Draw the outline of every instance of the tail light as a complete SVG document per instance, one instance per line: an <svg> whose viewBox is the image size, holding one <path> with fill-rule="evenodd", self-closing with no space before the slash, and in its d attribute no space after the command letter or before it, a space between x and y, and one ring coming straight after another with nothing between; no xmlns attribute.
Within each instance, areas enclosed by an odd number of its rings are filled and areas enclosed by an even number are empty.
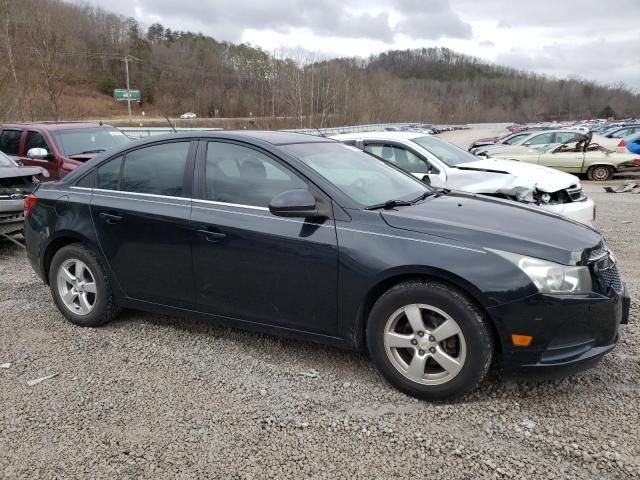
<svg viewBox="0 0 640 480"><path fill-rule="evenodd" d="M620 153L625 153L626 151L626 143L623 138L619 143L617 148L617 152Z"/></svg>
<svg viewBox="0 0 640 480"><path fill-rule="evenodd" d="M25 218L27 216L28 216L33 207L35 206L37 202L37 197L33 194L31 194L26 197L24 201L24 205L23 209Z"/></svg>

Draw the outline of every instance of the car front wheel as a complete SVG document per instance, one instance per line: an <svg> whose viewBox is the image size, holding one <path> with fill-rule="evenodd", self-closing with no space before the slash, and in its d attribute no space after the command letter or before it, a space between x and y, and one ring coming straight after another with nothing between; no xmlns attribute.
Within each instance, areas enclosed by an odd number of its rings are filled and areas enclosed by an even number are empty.
<svg viewBox="0 0 640 480"><path fill-rule="evenodd" d="M382 295L372 309L367 326L367 343L374 363L384 377L403 392L422 399L435 400L459 397L472 389L485 377L491 363L493 351L493 338L484 315L474 303L461 292L444 284L433 281L414 281L399 284Z"/></svg>
<svg viewBox="0 0 640 480"><path fill-rule="evenodd" d="M81 244L73 244L61 248L53 257L49 271L49 283L54 302L63 315L71 322L80 326L93 327L102 325L113 319L119 312L108 277L95 252Z"/></svg>

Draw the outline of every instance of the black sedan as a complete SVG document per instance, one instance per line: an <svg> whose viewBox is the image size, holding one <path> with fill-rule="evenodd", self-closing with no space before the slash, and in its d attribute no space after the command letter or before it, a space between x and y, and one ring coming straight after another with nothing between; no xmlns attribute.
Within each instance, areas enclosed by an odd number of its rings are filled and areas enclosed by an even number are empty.
<svg viewBox="0 0 640 480"><path fill-rule="evenodd" d="M436 399L462 395L484 378L494 357L500 357L507 372L534 371L543 372L574 371L592 366L618 342L620 326L629 320L629 298L612 254L596 231L558 216L504 200L433 189L401 171L358 150L328 139L278 132L193 132L149 139L99 155L58 182L43 184L25 202L25 233L28 257L34 269L50 286L54 302L67 319L80 326L98 326L115 318L122 307L196 316L239 327L346 347L367 349L380 372L402 391L425 399Z"/></svg>

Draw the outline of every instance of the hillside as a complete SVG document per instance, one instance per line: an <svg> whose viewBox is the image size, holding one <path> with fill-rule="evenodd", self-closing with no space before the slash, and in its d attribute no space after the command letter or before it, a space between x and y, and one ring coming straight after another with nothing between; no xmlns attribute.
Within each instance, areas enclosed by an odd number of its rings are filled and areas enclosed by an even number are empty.
<svg viewBox="0 0 640 480"><path fill-rule="evenodd" d="M126 104L116 104L111 98L112 89L126 87L125 56L129 61L131 88L141 89L142 102L134 107L134 113L161 116L193 111L200 117L282 117L278 127L315 127L351 123L414 121L449 123L505 121L530 121L594 117L609 104L620 117L640 114L640 96L622 87L608 87L585 81L552 79L486 63L478 59L439 48L387 52L367 58L322 59L311 54L301 54L296 58L275 57L257 47L221 42L198 33L174 31L168 26L153 24L147 28L130 19L91 6L66 3L60 0L5 0L0 3L0 18L4 19L0 33L0 121L90 118L109 118L126 114Z"/></svg>

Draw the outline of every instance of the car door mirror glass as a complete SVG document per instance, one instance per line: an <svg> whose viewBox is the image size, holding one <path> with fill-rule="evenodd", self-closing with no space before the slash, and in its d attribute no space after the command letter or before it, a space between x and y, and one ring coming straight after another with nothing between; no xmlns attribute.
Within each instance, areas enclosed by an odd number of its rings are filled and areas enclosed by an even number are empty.
<svg viewBox="0 0 640 480"><path fill-rule="evenodd" d="M270 212L274 215L284 217L298 217L300 218L315 217L319 216L315 198L309 191L300 189L284 191L276 196L271 200L269 207Z"/></svg>
<svg viewBox="0 0 640 480"><path fill-rule="evenodd" d="M28 150L27 155L28 158L39 160L43 160L47 159L51 156L50 155L47 149L43 148L32 148Z"/></svg>

